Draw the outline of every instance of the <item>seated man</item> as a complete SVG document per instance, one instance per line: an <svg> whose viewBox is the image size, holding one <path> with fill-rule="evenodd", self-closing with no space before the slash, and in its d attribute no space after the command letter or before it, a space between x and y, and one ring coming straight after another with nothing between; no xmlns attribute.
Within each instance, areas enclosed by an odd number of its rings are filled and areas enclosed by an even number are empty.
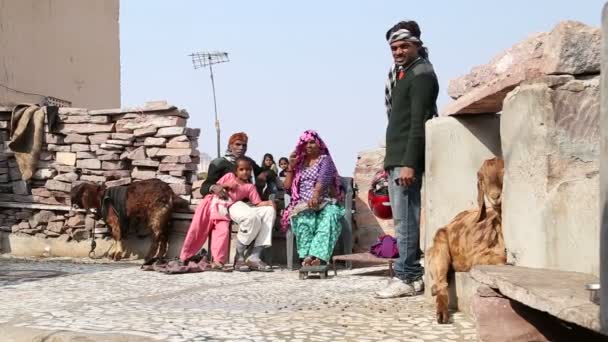
<svg viewBox="0 0 608 342"><path fill-rule="evenodd" d="M272 229L277 212L273 206L253 207L243 201L238 201L229 207L229 218L240 226L237 235L235 263L235 271L248 271L252 270L263 271L272 271L271 267L261 260L261 254L264 249L272 245ZM250 161L257 182L265 182L267 178L277 176L268 173L273 171L264 171L250 158L246 157L248 137L244 132L234 133L230 138L226 155L215 159L210 164L207 176L200 190L203 196L214 194L225 198L227 194L225 187L216 183L225 175L235 170L235 162L237 158L244 158ZM193 221L188 231L180 256L180 260L186 263L198 253L204 243L200 236L205 228L200 222ZM251 249L249 257L245 261L245 256L247 248ZM202 209L204 208L197 208L197 212Z"/></svg>

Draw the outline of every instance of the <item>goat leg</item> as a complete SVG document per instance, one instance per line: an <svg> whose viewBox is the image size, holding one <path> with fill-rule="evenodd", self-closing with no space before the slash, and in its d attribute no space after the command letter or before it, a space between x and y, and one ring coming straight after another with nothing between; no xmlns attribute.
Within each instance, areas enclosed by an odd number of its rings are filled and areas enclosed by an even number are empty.
<svg viewBox="0 0 608 342"><path fill-rule="evenodd" d="M451 262L448 243L447 232L445 228L442 228L437 231L433 241L433 246L428 250L429 260L429 268L431 277L434 283L431 288L432 295L436 296L436 302L437 322L441 324L445 324L449 322L448 307L449 302L448 285L447 277Z"/></svg>

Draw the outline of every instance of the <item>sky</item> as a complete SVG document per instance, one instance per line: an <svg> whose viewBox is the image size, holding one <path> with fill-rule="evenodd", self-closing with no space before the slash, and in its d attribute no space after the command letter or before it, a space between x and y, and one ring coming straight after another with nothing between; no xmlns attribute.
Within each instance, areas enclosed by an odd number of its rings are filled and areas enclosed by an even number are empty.
<svg viewBox="0 0 608 342"><path fill-rule="evenodd" d="M164 100L190 112L188 126L202 129L198 150L216 157L213 99L208 68L194 70L189 54L193 52L222 51L229 53L230 62L214 66L218 112L221 128L221 151L225 150L228 137L234 132L245 131L249 136L248 155L259 163L264 153L270 152L277 158L290 155L301 133L307 129L316 129L327 144L341 175L352 175L359 151L377 148L382 145L387 122L384 105L384 83L392 58L384 37L386 30L400 20L417 20L440 83L439 108L450 102L447 90L449 80L468 73L472 67L488 62L502 51L538 32L549 31L561 20L576 20L599 27L603 0L568 1L564 0L518 0L502 1L462 0L457 2L437 1L414 1L313 0L297 2L291 1L121 0L120 7L121 88L122 106L137 106L151 100Z"/></svg>

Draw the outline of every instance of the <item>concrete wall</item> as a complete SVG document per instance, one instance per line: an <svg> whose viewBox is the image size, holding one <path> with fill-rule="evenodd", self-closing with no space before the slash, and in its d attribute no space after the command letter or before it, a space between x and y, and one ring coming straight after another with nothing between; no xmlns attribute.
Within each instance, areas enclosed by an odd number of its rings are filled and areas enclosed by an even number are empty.
<svg viewBox="0 0 608 342"><path fill-rule="evenodd" d="M103 108L120 107L120 60L119 37L119 0L88 1L74 0L0 0L0 84L25 92L47 95L70 101L74 107ZM40 96L25 95L8 90L0 86L0 103L7 104L18 102L40 102Z"/></svg>
<svg viewBox="0 0 608 342"><path fill-rule="evenodd" d="M450 222L457 213L477 206L477 172L483 161L501 155L500 136L500 116L495 114L483 114L481 115L468 115L460 118L452 117L443 117L429 121L426 126L426 160L424 193L425 239L424 250L428 249L431 245L436 230Z"/></svg>
<svg viewBox="0 0 608 342"><path fill-rule="evenodd" d="M423 213L425 219L422 248L426 251L431 245L436 231L450 222L457 213L477 206L477 172L483 161L501 155L500 134L500 115L492 114L482 114L457 117L443 117L429 121L426 125L426 158L423 205L425 209ZM478 285L471 282L468 273L458 273L449 281L450 287L450 306L470 314L470 302ZM425 283L427 284L425 294L428 301L434 301L430 292L432 282L428 276L429 267L426 267Z"/></svg>
<svg viewBox="0 0 608 342"><path fill-rule="evenodd" d="M583 80L571 80L564 84L553 85L545 83L522 85L509 94L505 100L501 120L502 147L506 165L503 189L503 228L509 261L520 266L576 271L598 275L599 271L599 198L599 164L599 77Z"/></svg>

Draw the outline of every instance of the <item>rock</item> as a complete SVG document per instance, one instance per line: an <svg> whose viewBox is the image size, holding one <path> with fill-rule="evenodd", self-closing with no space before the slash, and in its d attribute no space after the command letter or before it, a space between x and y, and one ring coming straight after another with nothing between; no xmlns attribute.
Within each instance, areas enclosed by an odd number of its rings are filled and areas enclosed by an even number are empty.
<svg viewBox="0 0 608 342"><path fill-rule="evenodd" d="M158 153L160 150L160 148L154 147L150 148L145 149L145 150L147 157L152 158L156 157Z"/></svg>
<svg viewBox="0 0 608 342"><path fill-rule="evenodd" d="M178 163L187 164L192 162L192 158L188 155L183 155L185 156L167 156L162 158L161 163Z"/></svg>
<svg viewBox="0 0 608 342"><path fill-rule="evenodd" d="M70 183L75 181L79 178L78 174L71 172L69 173L61 174L55 177L54 180L64 182Z"/></svg>
<svg viewBox="0 0 608 342"><path fill-rule="evenodd" d="M157 146L158 147L164 147L167 139L163 138L147 137L144 141L144 146L149 147Z"/></svg>
<svg viewBox="0 0 608 342"><path fill-rule="evenodd" d="M71 146L69 145L63 145L47 144L47 150L53 152L70 152L71 150Z"/></svg>
<svg viewBox="0 0 608 342"><path fill-rule="evenodd" d="M143 159L145 160L133 160L131 164L134 166L151 167L158 167L160 164L160 162L148 159Z"/></svg>
<svg viewBox="0 0 608 342"><path fill-rule="evenodd" d="M143 137L152 136L156 134L157 132L157 128L155 127L146 127L148 128L135 129L133 135L136 137Z"/></svg>
<svg viewBox="0 0 608 342"><path fill-rule="evenodd" d="M23 220L27 221L33 216L33 212L29 211L22 211L15 214L17 220Z"/></svg>
<svg viewBox="0 0 608 342"><path fill-rule="evenodd" d="M192 193L192 188L190 185L184 184L177 184L173 183L175 184L169 184L175 194L180 195L190 195L191 191Z"/></svg>
<svg viewBox="0 0 608 342"><path fill-rule="evenodd" d="M33 176L33 179L38 180L45 180L53 178L57 173L57 171L53 169L37 169Z"/></svg>
<svg viewBox="0 0 608 342"><path fill-rule="evenodd" d="M18 168L16 167L12 167L10 168L9 169L9 174L10 180L16 181L17 180L21 180L22 178L22 176ZM4 177L0 177L1 180Z"/></svg>
<svg viewBox="0 0 608 342"><path fill-rule="evenodd" d="M14 194L21 195L28 195L29 193L29 191L28 186L26 182L22 180L20 180L12 183L12 189Z"/></svg>
<svg viewBox="0 0 608 342"><path fill-rule="evenodd" d="M140 147L128 153L127 158L131 160L142 160L146 159L146 150L144 147Z"/></svg>
<svg viewBox="0 0 608 342"><path fill-rule="evenodd" d="M118 170L125 169L127 164L122 161L103 161L102 164L101 168L104 170Z"/></svg>
<svg viewBox="0 0 608 342"><path fill-rule="evenodd" d="M105 143L110 145L127 146L131 146L132 144L132 142L127 140L120 140L112 139L114 140L109 140Z"/></svg>
<svg viewBox="0 0 608 342"><path fill-rule="evenodd" d="M599 29L590 27L578 22L567 21L559 23L550 33L538 34L514 46L495 58L488 64L476 67L467 75L451 81L448 90L450 96L458 100L449 104L442 111L442 115L466 113L496 113L502 111L502 103L507 93L524 81L538 78L545 75L560 74L570 74L579 75L599 73L600 49L600 36Z"/></svg>
<svg viewBox="0 0 608 342"><path fill-rule="evenodd" d="M174 116L168 116L152 115L149 114L145 115L136 115L127 119L121 119L117 120L116 125L116 132L127 132L143 128L153 127L157 128L177 126L184 127L186 123L186 119L180 117Z"/></svg>
<svg viewBox="0 0 608 342"><path fill-rule="evenodd" d="M59 107L58 109L58 113L62 115L89 115L88 111L89 110L85 108L67 107Z"/></svg>
<svg viewBox="0 0 608 342"><path fill-rule="evenodd" d="M166 148L185 149L187 149L195 147L193 143L188 141L184 142L177 141L173 142L169 142L166 144Z"/></svg>
<svg viewBox="0 0 608 342"><path fill-rule="evenodd" d="M55 217L54 213L50 211L44 210L43 210L33 215L35 216L31 217L33 218L30 218L29 222L21 222L27 224L27 228L35 228L39 226L41 224L45 224L51 222Z"/></svg>
<svg viewBox="0 0 608 342"><path fill-rule="evenodd" d="M156 178L156 171L142 170L141 170L137 167L135 167L131 174L132 178L141 180L145 180L152 179Z"/></svg>
<svg viewBox="0 0 608 342"><path fill-rule="evenodd" d="M112 133L111 138L114 140L121 140L126 141L133 142L135 138L134 134L124 133Z"/></svg>
<svg viewBox="0 0 608 342"><path fill-rule="evenodd" d="M122 156L117 153L112 153L108 154L103 154L96 157L98 160L103 161L115 161L123 159L120 157ZM126 153L125 151L124 153Z"/></svg>
<svg viewBox="0 0 608 342"><path fill-rule="evenodd" d="M85 216L81 214L77 214L77 215L71 217L67 220L66 225L70 227L78 226L86 224L85 223Z"/></svg>
<svg viewBox="0 0 608 342"><path fill-rule="evenodd" d="M45 133L45 140L46 144L64 144L64 136L60 135L52 134L47 133L46 135Z"/></svg>
<svg viewBox="0 0 608 342"><path fill-rule="evenodd" d="M180 135L172 138L168 141L168 143L183 142L188 142L190 141L188 137L189 136L184 135Z"/></svg>
<svg viewBox="0 0 608 342"><path fill-rule="evenodd" d="M76 167L78 168L85 169L100 169L101 167L101 161L100 161L96 159L80 159L82 160L77 160Z"/></svg>
<svg viewBox="0 0 608 342"><path fill-rule="evenodd" d="M101 116L79 115L60 115L61 122L67 124L85 124L89 123L96 124L105 124L111 122L107 116Z"/></svg>
<svg viewBox="0 0 608 342"><path fill-rule="evenodd" d="M58 152L56 155L56 164L64 165L73 166L76 164L77 155L76 153L64 152Z"/></svg>
<svg viewBox="0 0 608 342"><path fill-rule="evenodd" d="M99 134L94 134L89 136L88 138L91 144L95 144L100 145L104 143L110 138L110 134L108 133L97 133Z"/></svg>
<svg viewBox="0 0 608 342"><path fill-rule="evenodd" d="M88 137L84 135L78 134L68 134L65 138L64 140L66 144L78 143L87 144L89 143Z"/></svg>
<svg viewBox="0 0 608 342"><path fill-rule="evenodd" d="M53 238L59 237L61 235L60 233L48 230L44 230L44 235L45 233L46 237Z"/></svg>
<svg viewBox="0 0 608 342"><path fill-rule="evenodd" d="M128 170L106 170L108 171L103 171L102 175L109 178L117 178L130 177L130 171Z"/></svg>
<svg viewBox="0 0 608 342"><path fill-rule="evenodd" d="M81 151L76 153L76 158L79 159L96 159L97 157L97 155L93 152L85 151Z"/></svg>
<svg viewBox="0 0 608 342"><path fill-rule="evenodd" d="M70 192L71 188L71 184L69 184L54 180L48 180L45 185L45 187L49 190L53 191Z"/></svg>
<svg viewBox="0 0 608 342"><path fill-rule="evenodd" d="M90 150L93 152L95 152L100 149L100 145L94 144L90 144L92 145L88 145L90 146Z"/></svg>
<svg viewBox="0 0 608 342"><path fill-rule="evenodd" d="M186 131L187 130L183 127L163 127L165 128L160 128L156 134L156 137L171 137L183 135Z"/></svg>
<svg viewBox="0 0 608 342"><path fill-rule="evenodd" d="M60 124L58 131L64 134L77 133L84 134L99 133L112 132L114 129L114 123L108 124Z"/></svg>
<svg viewBox="0 0 608 342"><path fill-rule="evenodd" d="M133 180L129 177L125 177L127 178L122 178L118 180L112 181L108 181L105 183L106 187L110 188L110 187L126 185L130 184L132 181Z"/></svg>
<svg viewBox="0 0 608 342"><path fill-rule="evenodd" d="M502 153L505 159L505 177L509 183L503 190L503 230L509 261L519 266L559 269L599 275L599 211L599 158L600 154L599 81L598 77L590 79L573 81L552 90L545 83L521 85L505 98L501 122L500 136L502 143ZM517 212L527 214L517 216Z"/></svg>
<svg viewBox="0 0 608 342"><path fill-rule="evenodd" d="M156 152L156 156L175 156L192 155L194 151L190 148L182 149L172 149L167 148L163 149L159 149L157 153Z"/></svg>
<svg viewBox="0 0 608 342"><path fill-rule="evenodd" d="M100 147L101 149L110 150L123 150L125 146L112 144L106 143L103 144L101 144Z"/></svg>
<svg viewBox="0 0 608 342"><path fill-rule="evenodd" d="M169 171L168 174L172 176L175 176L180 177L184 176L185 172L183 171Z"/></svg>
<svg viewBox="0 0 608 342"><path fill-rule="evenodd" d="M44 161L52 161L54 158L55 153L51 153L47 151L41 151L40 155L39 156L39 160Z"/></svg>
<svg viewBox="0 0 608 342"><path fill-rule="evenodd" d="M102 176L88 175L84 175L79 178L83 181L86 181L98 183L102 183L106 182L106 177Z"/></svg>
<svg viewBox="0 0 608 342"><path fill-rule="evenodd" d="M176 177L168 175L157 175L156 178L159 179L168 184L185 184L186 182L185 178L181 177Z"/></svg>
<svg viewBox="0 0 608 342"><path fill-rule="evenodd" d="M54 232L59 234L63 232L64 228L64 221L54 221L56 222L52 222L48 223L47 228L47 230Z"/></svg>
<svg viewBox="0 0 608 342"><path fill-rule="evenodd" d="M71 238L77 241L81 241L85 240L90 239L90 230L84 229L75 229L72 231Z"/></svg>
<svg viewBox="0 0 608 342"><path fill-rule="evenodd" d="M65 173L66 172L72 172L76 171L76 168L73 166L64 165L60 165L56 164L57 165L54 165L55 170L56 170L59 172Z"/></svg>
<svg viewBox="0 0 608 342"><path fill-rule="evenodd" d="M31 191L34 196L46 197L50 197L51 196L51 192L50 192L45 188L33 188Z"/></svg>
<svg viewBox="0 0 608 342"><path fill-rule="evenodd" d="M71 147L71 152L77 152L90 151L90 147L89 145L81 144L72 144Z"/></svg>
<svg viewBox="0 0 608 342"><path fill-rule="evenodd" d="M121 114L137 112L162 111L170 111L172 112L176 110L175 106L168 105L166 101L149 101L142 107L124 108L108 109L90 110L88 113L91 115L117 115Z"/></svg>
<svg viewBox="0 0 608 342"><path fill-rule="evenodd" d="M158 170L162 172L175 171L191 171L195 170L195 166L191 164L176 164L164 163L159 166Z"/></svg>

